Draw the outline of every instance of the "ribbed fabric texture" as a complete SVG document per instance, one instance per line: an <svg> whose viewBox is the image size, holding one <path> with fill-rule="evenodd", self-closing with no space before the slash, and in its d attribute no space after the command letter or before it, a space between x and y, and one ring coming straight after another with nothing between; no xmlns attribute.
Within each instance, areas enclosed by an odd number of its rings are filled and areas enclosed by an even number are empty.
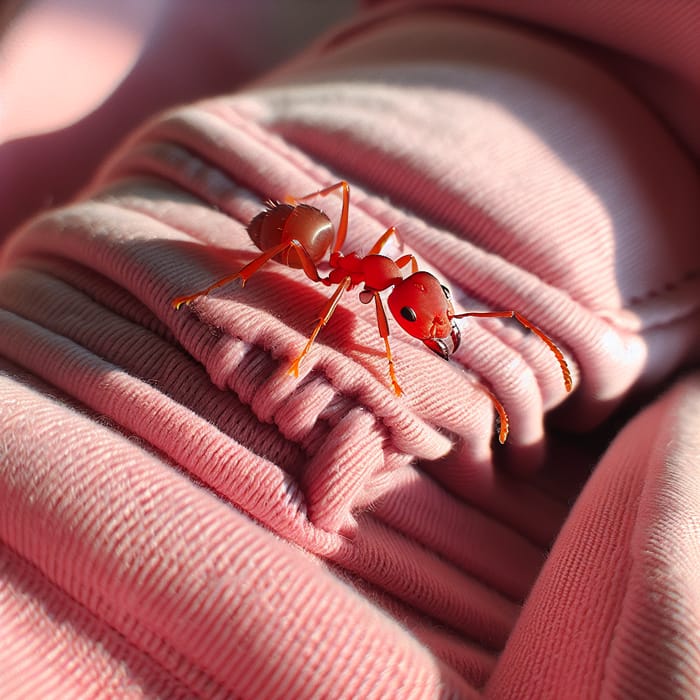
<svg viewBox="0 0 700 700"><path fill-rule="evenodd" d="M0 292L0 693L4 697L471 698L687 697L700 692L698 552L700 380L690 372L618 431L629 411L697 362L700 323L700 184L690 142L626 83L620 61L576 42L444 4L430 8L389 3L367 13L245 91L178 108L149 121L116 150L75 204L39 216L13 234L3 247ZM391 323L391 345L404 397L392 393L373 306L361 304L351 289L307 356L298 379L287 375L331 290L274 261L241 286L231 285L176 311L170 302L253 260L257 252L244 229L266 200L305 195L343 178L351 184L350 230L344 251L364 254L389 226L397 225L402 248L451 287L458 310L517 309L552 336L565 352L574 376L575 394L567 396L558 363L546 346L512 322L463 320L461 349L446 363ZM480 382L508 408L512 431L506 447L496 446L493 406ZM313 201L337 222L340 197ZM672 43L660 42L667 70Z"/></svg>

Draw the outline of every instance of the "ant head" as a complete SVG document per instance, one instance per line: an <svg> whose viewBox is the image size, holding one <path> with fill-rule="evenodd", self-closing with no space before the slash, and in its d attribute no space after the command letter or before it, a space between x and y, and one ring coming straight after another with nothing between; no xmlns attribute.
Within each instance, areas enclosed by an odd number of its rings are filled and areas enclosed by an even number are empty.
<svg viewBox="0 0 700 700"><path fill-rule="evenodd" d="M393 316L399 325L410 335L421 340L431 350L446 359L459 348L460 338L459 328L453 319L454 311L450 298L449 290L430 273L423 271L419 271L402 280L396 285L388 297L388 305Z"/></svg>

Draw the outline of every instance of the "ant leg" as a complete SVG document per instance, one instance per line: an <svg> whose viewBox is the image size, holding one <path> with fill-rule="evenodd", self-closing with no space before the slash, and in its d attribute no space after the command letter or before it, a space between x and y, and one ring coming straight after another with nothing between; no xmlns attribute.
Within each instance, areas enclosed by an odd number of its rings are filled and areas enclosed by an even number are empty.
<svg viewBox="0 0 700 700"><path fill-rule="evenodd" d="M351 281L351 277L345 277L339 284L333 295L329 298L320 315L318 322L301 353L296 357L289 368L288 373L298 378L299 372L300 363L310 350L316 337L322 328L327 324L334 312L338 304L343 293L350 287Z"/></svg>
<svg viewBox="0 0 700 700"><path fill-rule="evenodd" d="M378 255L391 236L395 236L401 246L402 246L402 242L395 226L392 226L379 238L369 252L368 255ZM402 268L410 262L412 267L412 273L418 272L419 267L416 258L411 254L405 254L395 261L398 267Z"/></svg>
<svg viewBox="0 0 700 700"><path fill-rule="evenodd" d="M192 294L177 297L170 302L177 311L182 305L187 305L201 296L205 296L215 289L223 286L239 278L243 287L248 279L268 261L292 246L298 253L305 272L313 281L320 281L315 264L302 244L296 240L291 241L284 242L264 252L237 272L223 277L207 287Z"/></svg>
<svg viewBox="0 0 700 700"><path fill-rule="evenodd" d="M495 408L499 417L500 426L498 439L500 444L505 444L509 431L509 419L506 411L503 405L493 392L481 383L475 385L489 397Z"/></svg>
<svg viewBox="0 0 700 700"><path fill-rule="evenodd" d="M455 315L451 318L477 317L496 318L513 318L518 321L521 325L536 334L550 349L557 359L563 374L565 387L568 393L572 388L572 379L570 371L565 359L561 351L555 343L542 331L517 311L513 311L471 312Z"/></svg>
<svg viewBox="0 0 700 700"><path fill-rule="evenodd" d="M386 315L379 292L373 292L375 301L377 320L379 332L385 343L385 351L389 366L389 373L394 391L397 396L401 396L403 392L397 380L391 351L388 338L389 336L389 328Z"/></svg>
<svg viewBox="0 0 700 700"><path fill-rule="evenodd" d="M324 197L333 192L342 188L342 193L343 201L339 223L336 232L335 243L331 252L333 253L340 252L344 243L346 236L348 227L349 209L350 189L349 185L346 181L342 180L341 181L322 189L298 198L290 197L286 197L285 201L290 204L310 199L317 196Z"/></svg>
<svg viewBox="0 0 700 700"><path fill-rule="evenodd" d="M402 256L395 261L397 266L400 268L402 268L410 262L411 263L412 273L415 274L419 270L417 259L411 254L407 254Z"/></svg>
<svg viewBox="0 0 700 700"><path fill-rule="evenodd" d="M319 282L322 281L317 269L316 264L302 243L298 239L293 239L288 242L288 246L287 250L294 248L298 255L304 271L308 278L315 282Z"/></svg>
<svg viewBox="0 0 700 700"><path fill-rule="evenodd" d="M384 234L378 239L370 250L368 255L375 255L379 254L384 246L391 237L395 236L400 243L401 243L400 239L398 235L396 226L392 226L386 230Z"/></svg>

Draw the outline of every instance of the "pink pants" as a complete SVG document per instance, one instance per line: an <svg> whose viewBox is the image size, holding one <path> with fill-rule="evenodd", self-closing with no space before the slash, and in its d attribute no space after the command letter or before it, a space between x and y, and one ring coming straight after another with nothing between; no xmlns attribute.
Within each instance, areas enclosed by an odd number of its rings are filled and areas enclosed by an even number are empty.
<svg viewBox="0 0 700 700"><path fill-rule="evenodd" d="M15 132L0 149L0 167L10 179L12 155L43 141L66 157L68 205L43 212L8 234L0 253L0 696L11 697L471 698L690 697L700 692L700 381L697 371L700 322L700 55L700 11L693 4L597 2L553 8L546 2L389 2L366 8L297 56L234 92L227 87L255 71L233 66L236 32L229 9L213 1L201 4L211 31L198 34L194 4L162 6L198 37L186 57L215 72L171 68L161 35L107 102L70 128L54 125L51 137ZM242 288L233 283L176 311L170 302L248 264L258 254L245 229L266 201L308 194L344 178L351 186L350 224L344 251L364 255L391 225L400 233L387 255L411 254L452 290L456 310L516 309L556 340L573 371L574 392L567 394L556 358L536 336L500 319L462 319L462 346L446 363L390 321L392 354L404 397L392 393L374 309L348 291L294 378L287 373L332 290L279 263L269 262ZM99 130L129 125L138 95L156 108L205 93L220 94L158 114L112 151L79 195L72 194L93 167L80 154ZM493 407L482 386L488 387L508 410L511 430L506 446L496 445ZM19 222L33 207L30 177L26 198L6 196L5 221ZM342 199L333 194L309 201L337 221ZM19 174L41 169L42 148Z"/></svg>

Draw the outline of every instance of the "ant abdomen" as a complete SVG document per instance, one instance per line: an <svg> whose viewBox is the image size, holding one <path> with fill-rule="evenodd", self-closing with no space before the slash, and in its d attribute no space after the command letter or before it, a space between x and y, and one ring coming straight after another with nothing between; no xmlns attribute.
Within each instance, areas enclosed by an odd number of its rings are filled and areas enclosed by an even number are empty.
<svg viewBox="0 0 700 700"><path fill-rule="evenodd" d="M286 240L298 240L304 247L314 262L322 260L333 241L335 236L334 226L325 213L311 205L301 204L272 203L270 207L254 217L246 229L254 244L262 251L269 250ZM272 259L294 268L301 268L302 264L296 251L290 247Z"/></svg>

